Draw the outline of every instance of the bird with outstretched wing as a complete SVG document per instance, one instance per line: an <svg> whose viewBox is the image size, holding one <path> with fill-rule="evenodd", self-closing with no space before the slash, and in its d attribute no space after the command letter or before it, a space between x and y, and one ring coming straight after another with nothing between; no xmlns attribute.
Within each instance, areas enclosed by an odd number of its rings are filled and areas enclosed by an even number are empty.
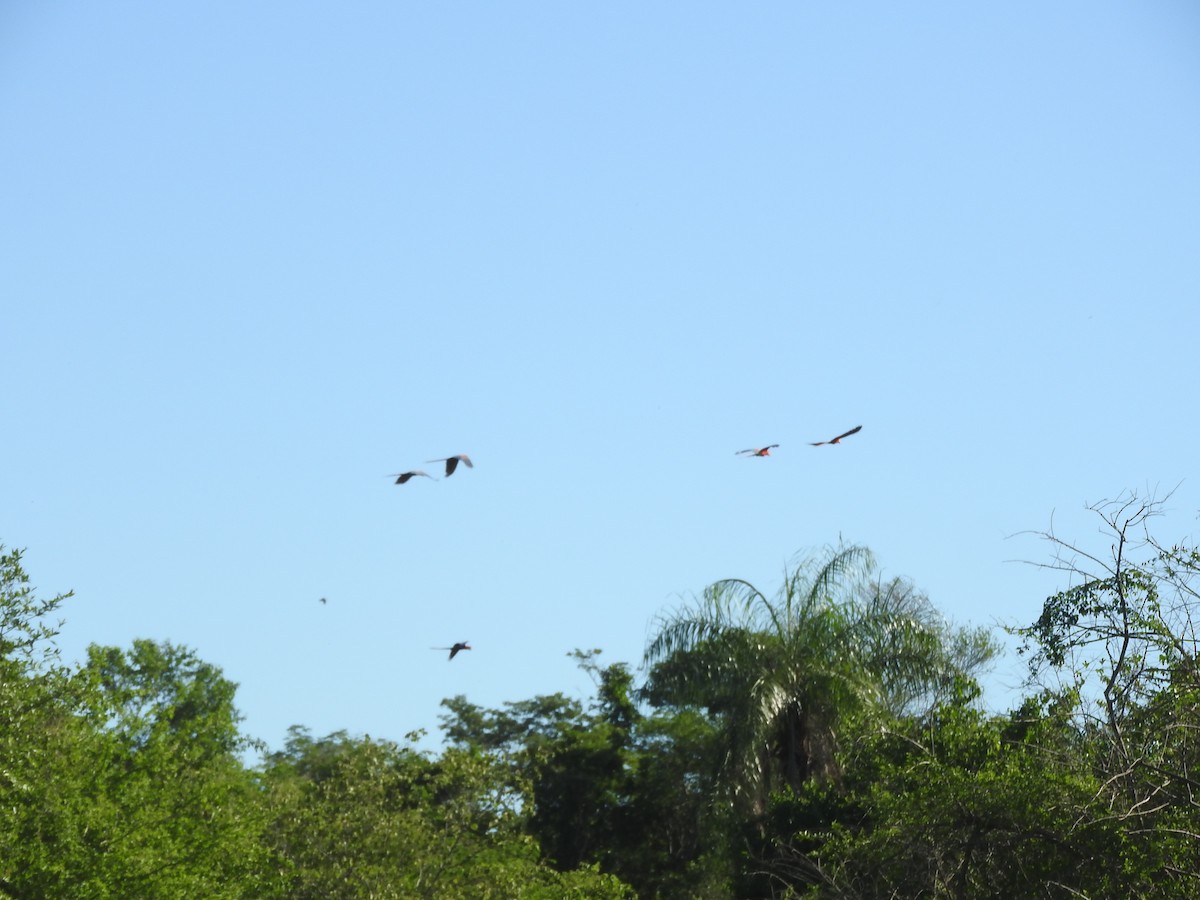
<svg viewBox="0 0 1200 900"><path fill-rule="evenodd" d="M454 473L460 461L469 468L473 468L473 463L467 454L461 453L450 457L430 460L425 462L445 462L445 476L448 477Z"/></svg>
<svg viewBox="0 0 1200 900"><path fill-rule="evenodd" d="M448 660L452 660L459 651L472 649L467 641L455 642L451 647L433 647L430 649L441 650L448 650L449 652Z"/></svg>
<svg viewBox="0 0 1200 900"><path fill-rule="evenodd" d="M770 456L770 450L779 447L778 443L759 448L750 448L745 450L737 451L736 455L744 455L756 457L765 457Z"/></svg>
<svg viewBox="0 0 1200 900"><path fill-rule="evenodd" d="M825 441L811 443L812 446L833 445L840 443L842 439L858 433L864 427L860 425L832 439Z"/></svg>
<svg viewBox="0 0 1200 900"><path fill-rule="evenodd" d="M394 473L388 477L396 477L395 484L400 485L404 484L413 478L418 476L430 478L432 480L437 480L422 470L411 470L403 473Z"/></svg>

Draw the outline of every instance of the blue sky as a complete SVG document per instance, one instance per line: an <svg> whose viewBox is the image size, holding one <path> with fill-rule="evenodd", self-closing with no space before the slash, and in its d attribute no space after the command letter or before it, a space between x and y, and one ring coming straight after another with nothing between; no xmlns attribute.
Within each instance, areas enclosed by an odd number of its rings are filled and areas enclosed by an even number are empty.
<svg viewBox="0 0 1200 900"><path fill-rule="evenodd" d="M0 479L0 542L21 548L42 595L74 589L59 646L73 660L92 642L126 646L139 636L185 644L237 681L246 730L278 747L289 724L391 737L437 726L440 699L460 693L485 706L592 686L566 656L574 648L604 648L604 660L638 664L652 620L719 577L742 577L772 591L790 558L842 540L871 546L887 575L907 575L956 622L1028 623L1062 579L1012 560L1046 560L1050 548L1015 532L1048 528L1105 547L1083 505L1130 490L1173 494L1159 535L1180 540L1196 529L1196 343L1200 323L1200 10L1189 2L718 4L113 3L9 3L0 10L0 223L6 436ZM394 486L387 475L462 451L477 464L446 479ZM1020 667L1008 660L990 678L988 702L1000 709L1015 697ZM430 648L466 639L476 648L450 662ZM864 431L837 447L807 446L860 423ZM779 442L770 459L739 459L737 449Z"/></svg>

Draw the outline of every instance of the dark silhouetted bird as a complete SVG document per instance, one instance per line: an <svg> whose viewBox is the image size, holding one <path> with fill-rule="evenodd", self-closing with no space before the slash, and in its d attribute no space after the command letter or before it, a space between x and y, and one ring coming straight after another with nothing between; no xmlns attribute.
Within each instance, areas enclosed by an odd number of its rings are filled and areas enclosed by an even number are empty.
<svg viewBox="0 0 1200 900"><path fill-rule="evenodd" d="M451 476L455 471L460 461L470 468L473 468L473 464L467 454L463 453L446 458L428 460L425 462L445 462L445 473L446 477Z"/></svg>
<svg viewBox="0 0 1200 900"><path fill-rule="evenodd" d="M812 442L812 446L832 445L840 443L842 439L860 432L863 426L860 425L828 441L816 442Z"/></svg>
<svg viewBox="0 0 1200 900"><path fill-rule="evenodd" d="M402 473L394 473L388 477L396 477L395 484L400 485L405 483L414 477L420 476L433 479L431 475L421 470L414 470Z"/></svg>
<svg viewBox="0 0 1200 900"><path fill-rule="evenodd" d="M449 655L448 659L452 660L459 651L472 649L466 641L458 642L449 647L434 647L430 649L449 650Z"/></svg>
<svg viewBox="0 0 1200 900"><path fill-rule="evenodd" d="M758 457L765 457L770 455L769 451L774 448L778 448L779 444L775 444L760 448L752 448L740 451L739 451L734 455L746 455Z"/></svg>

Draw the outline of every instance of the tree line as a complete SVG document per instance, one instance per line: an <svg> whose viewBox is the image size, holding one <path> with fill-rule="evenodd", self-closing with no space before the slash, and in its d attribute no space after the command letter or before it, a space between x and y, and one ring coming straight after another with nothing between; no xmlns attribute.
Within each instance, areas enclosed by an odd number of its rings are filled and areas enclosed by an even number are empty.
<svg viewBox="0 0 1200 900"><path fill-rule="evenodd" d="M1067 582L1030 625L1011 629L1029 665L1029 681L1016 706L1002 715L983 711L978 680L1001 651L992 631L950 624L911 582L883 577L866 547L838 547L795 562L772 594L738 579L718 582L658 620L638 679L628 663L603 663L596 649L573 653L596 687L585 701L559 692L482 709L461 695L443 701L441 752L418 750L419 733L396 741L292 727L282 748L245 762L256 742L240 730L233 683L186 647L140 639L127 648L91 646L82 665L63 665L52 642L67 594L43 600L31 587L19 551L0 550L0 897L19 898L814 898L1190 898L1200 893L1200 689L1195 622L1200 549L1156 541L1149 527L1161 504L1127 496L1094 508L1109 536L1110 551L1096 555L1050 532L1051 562Z"/></svg>

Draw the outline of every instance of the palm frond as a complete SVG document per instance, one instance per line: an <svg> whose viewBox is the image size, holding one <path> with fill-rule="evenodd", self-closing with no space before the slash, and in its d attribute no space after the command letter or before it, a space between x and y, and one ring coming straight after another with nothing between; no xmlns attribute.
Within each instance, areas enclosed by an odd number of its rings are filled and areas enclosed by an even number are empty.
<svg viewBox="0 0 1200 900"><path fill-rule="evenodd" d="M763 595L746 581L739 579L726 579L712 584L690 604L682 606L655 621L656 634L645 651L646 663L658 662L679 651L689 650L730 630L751 627L753 623L752 607Z"/></svg>
<svg viewBox="0 0 1200 900"><path fill-rule="evenodd" d="M743 579L725 579L709 585L699 597L656 620L644 657L650 671L642 694L654 705L668 704L703 708L722 731L725 747L722 782L725 795L761 811L773 786L797 787L809 778L838 778L837 731L844 716L895 710L941 691L968 664L987 656L986 641L971 637L959 646L953 639L963 633L947 626L925 596L901 579L880 580L873 554L863 546L828 547L823 554L799 559L786 569L780 591L771 599Z"/></svg>
<svg viewBox="0 0 1200 900"><path fill-rule="evenodd" d="M844 591L838 590L850 586L845 583L852 578L866 576L875 571L876 563L873 555L869 549L858 544L829 550L827 559L811 578L805 598L810 605L833 602Z"/></svg>

